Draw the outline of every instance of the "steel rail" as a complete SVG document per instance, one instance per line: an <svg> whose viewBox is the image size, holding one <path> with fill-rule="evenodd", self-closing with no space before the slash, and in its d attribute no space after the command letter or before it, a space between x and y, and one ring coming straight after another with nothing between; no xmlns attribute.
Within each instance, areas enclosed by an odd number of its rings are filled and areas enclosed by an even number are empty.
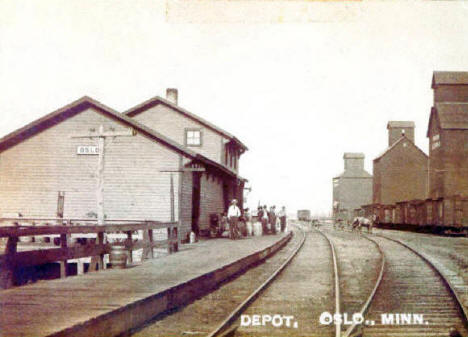
<svg viewBox="0 0 468 337"><path fill-rule="evenodd" d="M316 230L324 236L328 242L332 253L332 256L334 268L334 274L335 296L335 314L340 314L340 291L339 276L338 269L337 256L334 245L330 238L324 233L321 230L317 229ZM339 320L339 322L335 324L335 336L337 337L341 337L341 324L342 324Z"/></svg>
<svg viewBox="0 0 468 337"><path fill-rule="evenodd" d="M458 294L453 285L447 277L435 266L433 262L424 255L414 248L410 246L406 243L397 239L392 238L385 236L381 234L377 234L375 235L383 238L397 243L408 249L414 253L418 256L429 265L429 267L435 271L440 278L444 284L446 288L455 300L466 328L468 329L468 310L464 306L461 298Z"/></svg>
<svg viewBox="0 0 468 337"><path fill-rule="evenodd" d="M226 319L215 328L212 332L207 335L207 337L212 337L219 336L221 333L226 331L235 321L240 315L258 296L285 268L292 260L297 254L302 247L305 241L306 237L304 230L300 226L296 226L302 234L302 238L300 242L291 254L272 275L255 290L239 305L232 311Z"/></svg>
<svg viewBox="0 0 468 337"><path fill-rule="evenodd" d="M379 275L373 289L370 294L366 301L362 307L359 313L364 317L377 291L377 290L381 283L383 277L385 266L386 261L385 256L380 246L377 242L365 235L362 236L367 239L373 243L377 248L380 254L381 258L381 265ZM343 337L349 337L354 331L358 325L357 323L353 322L353 324L344 332Z"/></svg>

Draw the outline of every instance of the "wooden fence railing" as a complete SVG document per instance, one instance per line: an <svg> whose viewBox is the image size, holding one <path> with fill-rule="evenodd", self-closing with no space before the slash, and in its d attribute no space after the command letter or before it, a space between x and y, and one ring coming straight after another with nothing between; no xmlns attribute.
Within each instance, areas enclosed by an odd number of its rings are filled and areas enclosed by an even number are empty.
<svg viewBox="0 0 468 337"><path fill-rule="evenodd" d="M10 226L0 226L0 238L7 238L4 254L0 256L0 289L8 288L14 285L15 271L23 267L34 266L54 262L60 262L60 276L65 278L67 260L89 257L98 265L90 270L104 269L104 255L111 253L112 246L124 245L129 252L129 258L131 262L132 250L143 249L143 259L154 256L153 248L166 247L169 254L178 251L178 224L174 222L165 223L152 221L108 220L106 225L96 226L92 220L49 218L0 218L0 222L8 221L14 224ZM49 235L60 236L60 248L48 248L18 252L17 245L20 237L29 236ZM78 236L80 234L96 234L96 241L85 244L71 244L71 235ZM110 243L105 241L105 234L122 233L126 234L126 239L121 242ZM154 240L153 231L160 229L167 229L167 240ZM45 221L57 221L60 225L22 225L26 222L41 223ZM141 240L133 239L133 232L142 231L143 235ZM81 222L86 224L77 225Z"/></svg>

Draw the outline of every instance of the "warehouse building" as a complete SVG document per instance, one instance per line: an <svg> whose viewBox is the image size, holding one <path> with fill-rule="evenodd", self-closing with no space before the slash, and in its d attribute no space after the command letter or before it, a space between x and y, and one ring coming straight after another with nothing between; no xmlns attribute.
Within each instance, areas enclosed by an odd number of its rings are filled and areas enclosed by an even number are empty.
<svg viewBox="0 0 468 337"><path fill-rule="evenodd" d="M31 123L20 129L0 139L0 214L20 214L24 217L34 217L95 218L97 213L97 169L100 156L96 138L102 129L112 136L105 138L103 181L105 219L123 219L169 221L174 220L180 222L180 234L183 239L192 230L198 232L209 228L210 214L224 212L230 199L237 198L241 203L245 179L238 175L240 155L248 149L234 136L178 106L176 89L168 89L167 98L156 97L122 114L89 97L84 97ZM127 131L128 136L119 136Z"/></svg>
<svg viewBox="0 0 468 337"><path fill-rule="evenodd" d="M433 199L455 197L453 196L468 197L468 72L433 72L432 87L434 95L434 104L431 110L427 133L429 140L429 196Z"/></svg>
<svg viewBox="0 0 468 337"><path fill-rule="evenodd" d="M388 205L402 201L419 199L424 200L427 195L427 180L428 158L426 154L414 144L414 134L415 124L411 121L391 121L387 123L389 146L383 153L373 160L373 204Z"/></svg>
<svg viewBox="0 0 468 337"><path fill-rule="evenodd" d="M364 161L365 157L363 153L344 153L344 172L338 176L333 178L333 215L335 219L340 218L346 220L351 220L354 215L354 210L365 204L369 204L372 200L372 176L364 168Z"/></svg>

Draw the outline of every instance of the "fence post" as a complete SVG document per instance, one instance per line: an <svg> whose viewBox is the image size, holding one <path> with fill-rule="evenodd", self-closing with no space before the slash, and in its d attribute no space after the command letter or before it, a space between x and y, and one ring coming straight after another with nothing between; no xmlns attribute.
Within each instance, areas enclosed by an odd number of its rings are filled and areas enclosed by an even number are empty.
<svg viewBox="0 0 468 337"><path fill-rule="evenodd" d="M172 252L172 231L170 226L168 226L167 229L167 250L168 254L171 254Z"/></svg>
<svg viewBox="0 0 468 337"><path fill-rule="evenodd" d="M132 231L128 231L126 232L127 236L127 240L129 245L128 248L129 257L129 262L132 263L133 261L133 251L132 247L133 243L132 238Z"/></svg>
<svg viewBox="0 0 468 337"><path fill-rule="evenodd" d="M152 259L153 257L154 259L153 246L153 230L149 229L145 229L144 231L143 229L143 242L145 245L143 249L142 260L144 259L148 259L148 255L150 255Z"/></svg>
<svg viewBox="0 0 468 337"><path fill-rule="evenodd" d="M176 227L173 227L173 252L178 252L178 226L174 226Z"/></svg>
<svg viewBox="0 0 468 337"><path fill-rule="evenodd" d="M62 249L66 249L68 248L69 240L69 234L60 234L60 241L61 247ZM59 261L60 267L60 278L65 278L67 273L67 260L63 260L65 261Z"/></svg>
<svg viewBox="0 0 468 337"><path fill-rule="evenodd" d="M18 237L14 236L9 236L5 250L4 261L3 265L0 265L0 289L6 289L14 286L15 282L15 270L13 266L14 255L15 255L17 251L17 247Z"/></svg>
<svg viewBox="0 0 468 337"><path fill-rule="evenodd" d="M153 246L154 242L153 230L149 228L148 233L150 248L150 254L151 258L154 258L154 250Z"/></svg>
<svg viewBox="0 0 468 337"><path fill-rule="evenodd" d="M107 266L105 265L104 260L104 254L100 254L98 263L100 269L106 269ZM98 232L97 237L98 240L97 241L98 245L104 245L104 232Z"/></svg>
<svg viewBox="0 0 468 337"><path fill-rule="evenodd" d="M90 262L89 271L95 271L99 269L100 270L104 269L104 258L103 260L104 255L102 254L97 256L92 256ZM100 245L104 244L104 232L98 232L97 235L97 240L96 244Z"/></svg>

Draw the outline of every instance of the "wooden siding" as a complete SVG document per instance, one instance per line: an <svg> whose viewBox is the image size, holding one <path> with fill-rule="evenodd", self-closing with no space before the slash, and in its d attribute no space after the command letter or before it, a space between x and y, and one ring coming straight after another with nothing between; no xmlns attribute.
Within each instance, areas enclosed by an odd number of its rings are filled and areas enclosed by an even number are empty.
<svg viewBox="0 0 468 337"><path fill-rule="evenodd" d="M415 136L414 131L415 131L414 127L390 127L388 131L388 144L389 148L391 146L400 139L403 133L402 131L404 131L404 135L411 141L414 143Z"/></svg>
<svg viewBox="0 0 468 337"><path fill-rule="evenodd" d="M434 103L439 102L468 102L468 85L438 85L434 90Z"/></svg>
<svg viewBox="0 0 468 337"><path fill-rule="evenodd" d="M57 212L57 191L65 191L64 217L85 217L90 212L96 212L96 199L95 195L97 159L96 155L76 155L76 148L80 145L96 145L96 139L71 139L70 135L76 133L86 133L93 129L97 130L101 123L107 129L124 130L125 126L92 109L88 109L16 145L0 154L0 214L18 212L26 216L53 216ZM169 173L158 172L162 170L177 170L179 161L176 153L141 135L107 139L106 151L104 195L105 211L107 218L123 218L150 219L164 221L170 220L170 178ZM176 219L178 214L178 179L174 179Z"/></svg>
<svg viewBox="0 0 468 337"><path fill-rule="evenodd" d="M468 130L459 130L441 129L434 118L428 133L429 138L430 170L430 198L446 198L456 195L467 196L468 184L468 172L466 169L468 166ZM433 147L434 141L433 136L439 135L437 142L441 145Z"/></svg>
<svg viewBox="0 0 468 337"><path fill-rule="evenodd" d="M428 135L429 137L429 169L430 173L429 178L429 197L436 199L444 196L444 191L443 189L444 185L443 180L443 168L444 164L442 159L443 157L444 147L440 146L433 146L434 142L432 139L432 136L439 135L439 139L436 141L440 144L444 144L443 133L435 118L434 119L431 124Z"/></svg>
<svg viewBox="0 0 468 337"><path fill-rule="evenodd" d="M201 178L201 199L200 208L199 229L209 229L209 215L212 213L221 213L225 211L224 201L223 196L223 183L221 179L210 174L209 177L205 172Z"/></svg>
<svg viewBox="0 0 468 337"><path fill-rule="evenodd" d="M441 137L441 144L440 148L442 149L440 160L443 166L441 174L443 177L443 184L442 197L449 197L457 195L464 196L468 196L468 130L443 130Z"/></svg>
<svg viewBox="0 0 468 337"><path fill-rule="evenodd" d="M427 169L428 161L426 156L409 140L405 140L399 143L377 161L374 161L374 198L373 203L384 204L392 204L401 201L419 199L425 199L427 192Z"/></svg>
<svg viewBox="0 0 468 337"><path fill-rule="evenodd" d="M190 149L203 155L219 163L223 153L222 144L223 136L205 127L199 123L162 104L159 104L132 117L139 122L159 132L180 144L185 144L185 129L200 129L202 132L202 146L191 146Z"/></svg>
<svg viewBox="0 0 468 337"><path fill-rule="evenodd" d="M383 199L382 198L381 191L382 191L381 184L382 177L381 174L382 170L380 168L380 162L378 161L374 161L373 164L373 177L372 198L372 203L377 204L381 202L379 201Z"/></svg>
<svg viewBox="0 0 468 337"><path fill-rule="evenodd" d="M432 118L428 132L429 139L430 173L430 197L435 198L447 198L457 195L466 197L468 189L468 130L458 129L442 129L438 123L439 115L433 107ZM433 86L434 104L438 102L468 102L468 84L440 84ZM453 73L453 76L457 76L462 82L467 73ZM433 76L450 76L451 74L436 74ZM434 135L439 135L439 139L434 140ZM438 143L437 146L433 146L435 141Z"/></svg>

